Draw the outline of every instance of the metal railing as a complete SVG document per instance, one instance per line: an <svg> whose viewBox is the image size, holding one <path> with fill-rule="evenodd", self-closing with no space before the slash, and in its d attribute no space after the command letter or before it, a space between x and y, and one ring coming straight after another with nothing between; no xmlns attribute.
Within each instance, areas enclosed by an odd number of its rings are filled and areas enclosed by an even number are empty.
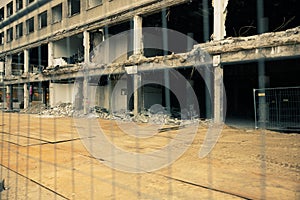
<svg viewBox="0 0 300 200"><path fill-rule="evenodd" d="M255 128L263 128L275 130L300 131L300 87L282 87L280 88L274 88L254 89L253 92L254 100L255 122Z"/></svg>

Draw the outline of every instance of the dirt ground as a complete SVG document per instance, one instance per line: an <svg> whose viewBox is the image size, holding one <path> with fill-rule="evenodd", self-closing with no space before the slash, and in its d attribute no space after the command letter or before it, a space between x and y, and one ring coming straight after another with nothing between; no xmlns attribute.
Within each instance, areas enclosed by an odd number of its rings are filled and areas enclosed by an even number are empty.
<svg viewBox="0 0 300 200"><path fill-rule="evenodd" d="M199 158L198 154L207 130L207 124L201 122L192 144L184 154L172 164L156 171L144 173L129 173L115 170L105 165L105 160L93 158L83 145L78 134L76 125L72 118L46 118L34 115L11 113L0 113L0 147L1 165L0 178L5 179L6 185L11 188L0 193L0 199L130 199L300 199L300 134L246 129L241 129L225 126L217 143L209 155L204 158ZM141 151L149 151L160 148L168 143L176 134L176 130L165 131L150 138L137 140L125 134L117 127L115 122L99 119L102 128L115 143L125 149L136 149L138 144Z"/></svg>

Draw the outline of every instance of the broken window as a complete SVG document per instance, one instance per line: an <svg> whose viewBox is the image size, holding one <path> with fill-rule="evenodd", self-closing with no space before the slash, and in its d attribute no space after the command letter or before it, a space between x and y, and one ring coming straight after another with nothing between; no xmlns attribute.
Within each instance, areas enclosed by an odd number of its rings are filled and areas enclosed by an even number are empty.
<svg viewBox="0 0 300 200"><path fill-rule="evenodd" d="M41 29L47 26L47 11L44 12L38 15L40 16L38 16L39 22L39 29Z"/></svg>
<svg viewBox="0 0 300 200"><path fill-rule="evenodd" d="M52 8L52 23L60 22L62 19L62 4L58 4L58 5Z"/></svg>
<svg viewBox="0 0 300 200"><path fill-rule="evenodd" d="M33 0L27 0L27 5L35 1Z"/></svg>
<svg viewBox="0 0 300 200"><path fill-rule="evenodd" d="M4 32L1 32L0 35L0 45L3 45L4 43Z"/></svg>
<svg viewBox="0 0 300 200"><path fill-rule="evenodd" d="M80 0L68 0L68 6L69 16L70 16L80 13Z"/></svg>
<svg viewBox="0 0 300 200"><path fill-rule="evenodd" d="M61 66L65 65L70 64L80 63L84 61L84 55L83 38L83 34L77 34L54 42L53 45L54 66Z"/></svg>
<svg viewBox="0 0 300 200"><path fill-rule="evenodd" d="M19 38L23 36L23 23L19 23L21 24L16 25L16 38Z"/></svg>
<svg viewBox="0 0 300 200"><path fill-rule="evenodd" d="M13 28L9 28L7 31L7 42L11 42L13 39Z"/></svg>
<svg viewBox="0 0 300 200"><path fill-rule="evenodd" d="M16 9L17 11L22 9L23 7L23 0L16 0Z"/></svg>
<svg viewBox="0 0 300 200"><path fill-rule="evenodd" d="M26 21L26 28L27 34L34 32L34 17L31 18L27 20Z"/></svg>
<svg viewBox="0 0 300 200"><path fill-rule="evenodd" d="M4 8L3 6L0 10L0 21L4 20Z"/></svg>
<svg viewBox="0 0 300 200"><path fill-rule="evenodd" d="M13 13L13 2L11 2L7 4L7 17L11 16Z"/></svg>
<svg viewBox="0 0 300 200"><path fill-rule="evenodd" d="M89 8L91 8L102 4L102 0L88 0L88 4Z"/></svg>

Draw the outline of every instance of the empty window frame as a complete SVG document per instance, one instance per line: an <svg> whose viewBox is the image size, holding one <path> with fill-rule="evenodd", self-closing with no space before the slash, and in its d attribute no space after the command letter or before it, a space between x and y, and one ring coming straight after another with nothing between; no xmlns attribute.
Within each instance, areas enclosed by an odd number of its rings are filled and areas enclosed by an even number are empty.
<svg viewBox="0 0 300 200"><path fill-rule="evenodd" d="M27 20L26 21L26 33L28 34L34 32L34 17L31 18Z"/></svg>
<svg viewBox="0 0 300 200"><path fill-rule="evenodd" d="M0 35L0 45L3 45L4 43L4 32L1 32Z"/></svg>
<svg viewBox="0 0 300 200"><path fill-rule="evenodd" d="M70 16L80 13L80 0L68 0L68 12L69 16Z"/></svg>
<svg viewBox="0 0 300 200"><path fill-rule="evenodd" d="M47 11L44 12L38 15L39 25L39 29L41 29L47 26Z"/></svg>
<svg viewBox="0 0 300 200"><path fill-rule="evenodd" d="M16 0L16 11L18 11L22 9L23 7L23 0Z"/></svg>
<svg viewBox="0 0 300 200"><path fill-rule="evenodd" d="M8 30L7 28L7 33L6 34L7 38L7 42L11 42L13 39L13 28L9 28Z"/></svg>
<svg viewBox="0 0 300 200"><path fill-rule="evenodd" d="M52 8L52 23L56 23L61 21L62 19L62 4L58 4L58 5Z"/></svg>
<svg viewBox="0 0 300 200"><path fill-rule="evenodd" d="M21 24L16 25L16 38L19 38L23 36L23 23L19 23Z"/></svg>
<svg viewBox="0 0 300 200"><path fill-rule="evenodd" d="M4 20L4 8L3 6L0 10L0 21Z"/></svg>
<svg viewBox="0 0 300 200"><path fill-rule="evenodd" d="M7 4L7 17L11 16L13 13L13 2L11 2Z"/></svg>
<svg viewBox="0 0 300 200"><path fill-rule="evenodd" d="M95 7L102 4L102 0L88 0L88 7L91 8Z"/></svg>

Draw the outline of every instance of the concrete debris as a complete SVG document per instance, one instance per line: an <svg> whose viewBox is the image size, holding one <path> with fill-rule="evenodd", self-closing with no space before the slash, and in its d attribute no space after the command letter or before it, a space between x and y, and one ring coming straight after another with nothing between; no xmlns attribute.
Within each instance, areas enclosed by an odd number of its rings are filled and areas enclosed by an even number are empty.
<svg viewBox="0 0 300 200"><path fill-rule="evenodd" d="M90 118L98 118L110 120L116 120L141 123L161 124L170 125L186 125L198 122L200 120L196 117L191 117L180 119L180 113L176 113L176 111L172 111L172 115L168 114L165 108L158 109L154 108L147 110L142 111L141 113L136 116L134 116L133 112L129 111L122 111L110 113L107 109L99 106L95 106L89 109L89 113L84 115L83 110L76 110L73 105L74 104L68 103L63 103L51 108L47 107L42 104L37 104L21 111L21 113L33 114L37 114L41 117L47 118L56 117L67 117Z"/></svg>

